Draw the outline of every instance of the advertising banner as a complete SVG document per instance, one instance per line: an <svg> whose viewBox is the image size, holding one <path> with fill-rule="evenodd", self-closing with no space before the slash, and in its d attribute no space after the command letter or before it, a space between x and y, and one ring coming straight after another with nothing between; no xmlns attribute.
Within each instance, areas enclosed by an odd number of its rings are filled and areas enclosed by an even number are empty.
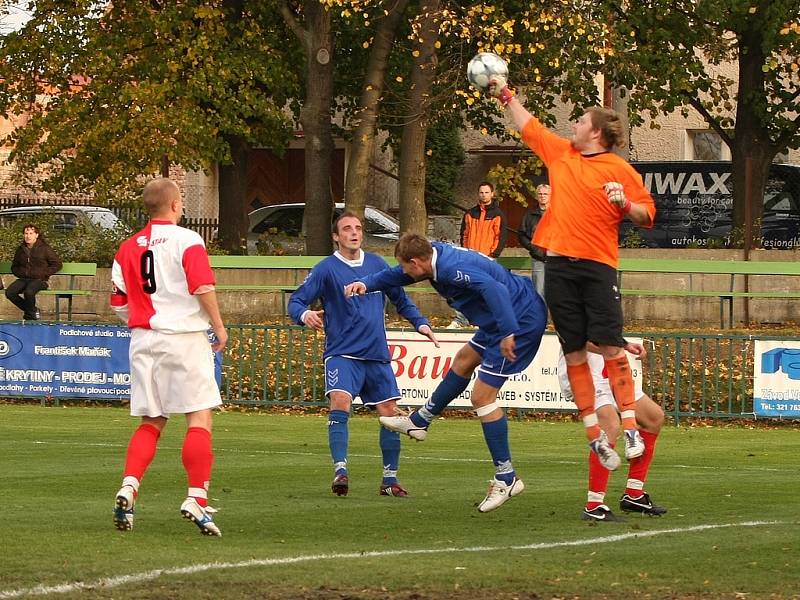
<svg viewBox="0 0 800 600"><path fill-rule="evenodd" d="M754 346L754 412L756 416L779 417L800 417L800 342L780 341L757 341Z"/></svg>
<svg viewBox="0 0 800 600"><path fill-rule="evenodd" d="M0 324L0 395L31 397L50 397L109 398L128 399L130 394L130 379L128 353L130 331L124 327L66 324Z"/></svg>
<svg viewBox="0 0 800 600"><path fill-rule="evenodd" d="M424 405L447 371L457 350L472 337L473 332L437 332L441 347L437 349L428 339L414 332L387 332L387 336L393 368L402 396L401 405ZM509 379L497 395L500 406L538 410L575 410L575 405L565 400L561 393L558 378L559 344L556 335L548 334L543 337L541 346L533 362L521 373ZM450 404L455 407L471 407L470 396L472 385ZM639 360L629 357L634 377L641 382L641 370Z"/></svg>

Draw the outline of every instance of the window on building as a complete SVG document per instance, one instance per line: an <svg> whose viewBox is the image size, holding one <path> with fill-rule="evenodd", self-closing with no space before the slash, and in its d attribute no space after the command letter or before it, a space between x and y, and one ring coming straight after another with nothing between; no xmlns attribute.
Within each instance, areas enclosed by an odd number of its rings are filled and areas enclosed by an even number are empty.
<svg viewBox="0 0 800 600"><path fill-rule="evenodd" d="M730 149L723 141L719 134L712 130L687 130L688 141L687 146L686 158L690 160L730 160L731 156Z"/></svg>

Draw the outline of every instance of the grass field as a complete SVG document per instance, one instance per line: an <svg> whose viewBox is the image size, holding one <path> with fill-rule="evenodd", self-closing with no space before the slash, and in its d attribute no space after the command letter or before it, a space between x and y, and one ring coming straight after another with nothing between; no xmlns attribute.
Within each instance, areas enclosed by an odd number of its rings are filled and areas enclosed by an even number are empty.
<svg viewBox="0 0 800 600"><path fill-rule="evenodd" d="M629 517L626 523L588 524L578 518L585 498L586 445L576 422L510 422L513 459L527 491L489 515L475 509L493 472L477 421L451 418L437 422L425 443L404 443L400 479L413 495L405 500L377 496L380 467L376 418L357 415L351 422L351 493L346 499L331 496L331 472L324 415L224 412L215 418L216 461L211 496L223 538L205 538L178 513L186 488L179 455L184 425L178 418L163 434L159 452L143 483L133 532L117 532L111 524L112 501L120 480L124 449L136 422L121 408L44 407L0 404L0 599L43 595L59 598L235 598L410 599L493 598L774 598L800 597L800 484L798 480L800 427L665 427L647 485L654 499L670 509L664 518ZM614 509L625 480L625 466L613 476L607 501Z"/></svg>

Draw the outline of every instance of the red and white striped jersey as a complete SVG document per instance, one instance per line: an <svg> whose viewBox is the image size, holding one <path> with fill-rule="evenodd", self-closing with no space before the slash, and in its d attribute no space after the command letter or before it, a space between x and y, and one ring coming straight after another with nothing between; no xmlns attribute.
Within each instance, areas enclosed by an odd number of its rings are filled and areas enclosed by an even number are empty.
<svg viewBox="0 0 800 600"><path fill-rule="evenodd" d="M214 285L215 279L202 238L195 232L163 220L151 220L145 228L122 243L116 254L112 269L112 280L114 287L111 298L111 306L130 328L147 328L169 333L182 333L207 330L210 326L208 317L194 294L200 286Z"/></svg>

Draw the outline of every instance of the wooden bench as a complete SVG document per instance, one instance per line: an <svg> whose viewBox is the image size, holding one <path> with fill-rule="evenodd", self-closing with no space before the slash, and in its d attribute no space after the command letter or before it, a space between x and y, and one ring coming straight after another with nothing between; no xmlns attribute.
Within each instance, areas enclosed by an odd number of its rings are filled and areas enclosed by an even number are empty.
<svg viewBox="0 0 800 600"><path fill-rule="evenodd" d="M94 277L98 266L94 263L75 263L67 262L62 264L62 269L54 276L68 276L67 286L60 288L53 287L46 290L41 290L37 295L55 296L55 319L60 321L61 315L61 309L60 300L67 300L67 319L72 321L73 307L73 298L77 296L87 296L91 294L93 290L79 289L77 285L76 277ZM12 275L10 261L2 261L0 264L0 275Z"/></svg>
<svg viewBox="0 0 800 600"><path fill-rule="evenodd" d="M210 261L212 268L216 270L235 269L284 269L293 271L293 282L285 284L263 284L255 283L233 284L217 284L215 288L219 291L240 292L271 292L280 293L284 314L286 313L286 295L295 291L302 281L300 277L300 273L304 274L325 257L319 256L246 256L224 255L210 255Z"/></svg>
<svg viewBox="0 0 800 600"><path fill-rule="evenodd" d="M726 304L728 325L733 326L734 299L800 299L800 290L771 290L753 291L740 284L744 277L765 275L775 277L800 276L800 263L777 261L759 261L682 259L621 258L618 267L619 279L618 284L623 296L690 298L715 298L720 300L720 327L725 328ZM216 269L288 269L294 272L292 283L282 284L221 284L216 287L222 291L260 291L281 293L285 311L286 295L296 290L308 270L326 257L318 256L211 256L212 267ZM624 286L624 275L637 273L689 275L688 286L682 289ZM520 271L529 271L531 267L530 256L508 256L499 258L498 262L507 268ZM712 275L727 275L727 284L708 289L708 284L698 290L695 283ZM408 293L432 293L434 288L417 285L407 288ZM384 257L390 265L396 265L396 260L392 257Z"/></svg>
<svg viewBox="0 0 800 600"><path fill-rule="evenodd" d="M737 288L737 277L764 276L779 277L800 276L800 266L797 262L687 259L668 259L624 258L619 260L618 275L618 284L623 296L680 297L693 298L718 298L720 302L720 328L725 327L724 310L726 302L728 309L728 325L733 326L733 299L800 299L800 291L792 290L772 290L754 291ZM622 284L626 273L676 274L687 274L689 278L688 289L677 289L627 288ZM695 276L701 277L711 275L724 275L729 277L727 287L709 290L705 289L699 290L694 288Z"/></svg>
<svg viewBox="0 0 800 600"><path fill-rule="evenodd" d="M326 257L322 256L252 256L210 255L210 262L213 269L284 269L293 271L293 283L279 284L237 283L233 284L222 283L216 285L216 290L231 292L267 292L280 293L283 311L286 316L287 304L287 294L291 294L298 288L308 271ZM435 293L434 288L427 286L414 285L406 288L406 292L425 293ZM394 257L383 256L390 266L398 264Z"/></svg>
<svg viewBox="0 0 800 600"><path fill-rule="evenodd" d="M734 299L800 299L800 290L770 290L754 291L741 289L744 276L771 276L775 278L794 276L800 276L800 264L796 262L688 259L620 258L618 268L618 284L623 296L703 298L715 298L720 300L720 327L725 328L725 309L727 304L728 325L733 326ZM689 276L688 287L684 289L662 289L624 286L624 277L625 273L671 274L684 274ZM531 266L530 258L526 256L500 257L497 261L512 270L529 270ZM706 278L711 275L727 275L727 285L713 289L696 289L695 284L700 278Z"/></svg>

